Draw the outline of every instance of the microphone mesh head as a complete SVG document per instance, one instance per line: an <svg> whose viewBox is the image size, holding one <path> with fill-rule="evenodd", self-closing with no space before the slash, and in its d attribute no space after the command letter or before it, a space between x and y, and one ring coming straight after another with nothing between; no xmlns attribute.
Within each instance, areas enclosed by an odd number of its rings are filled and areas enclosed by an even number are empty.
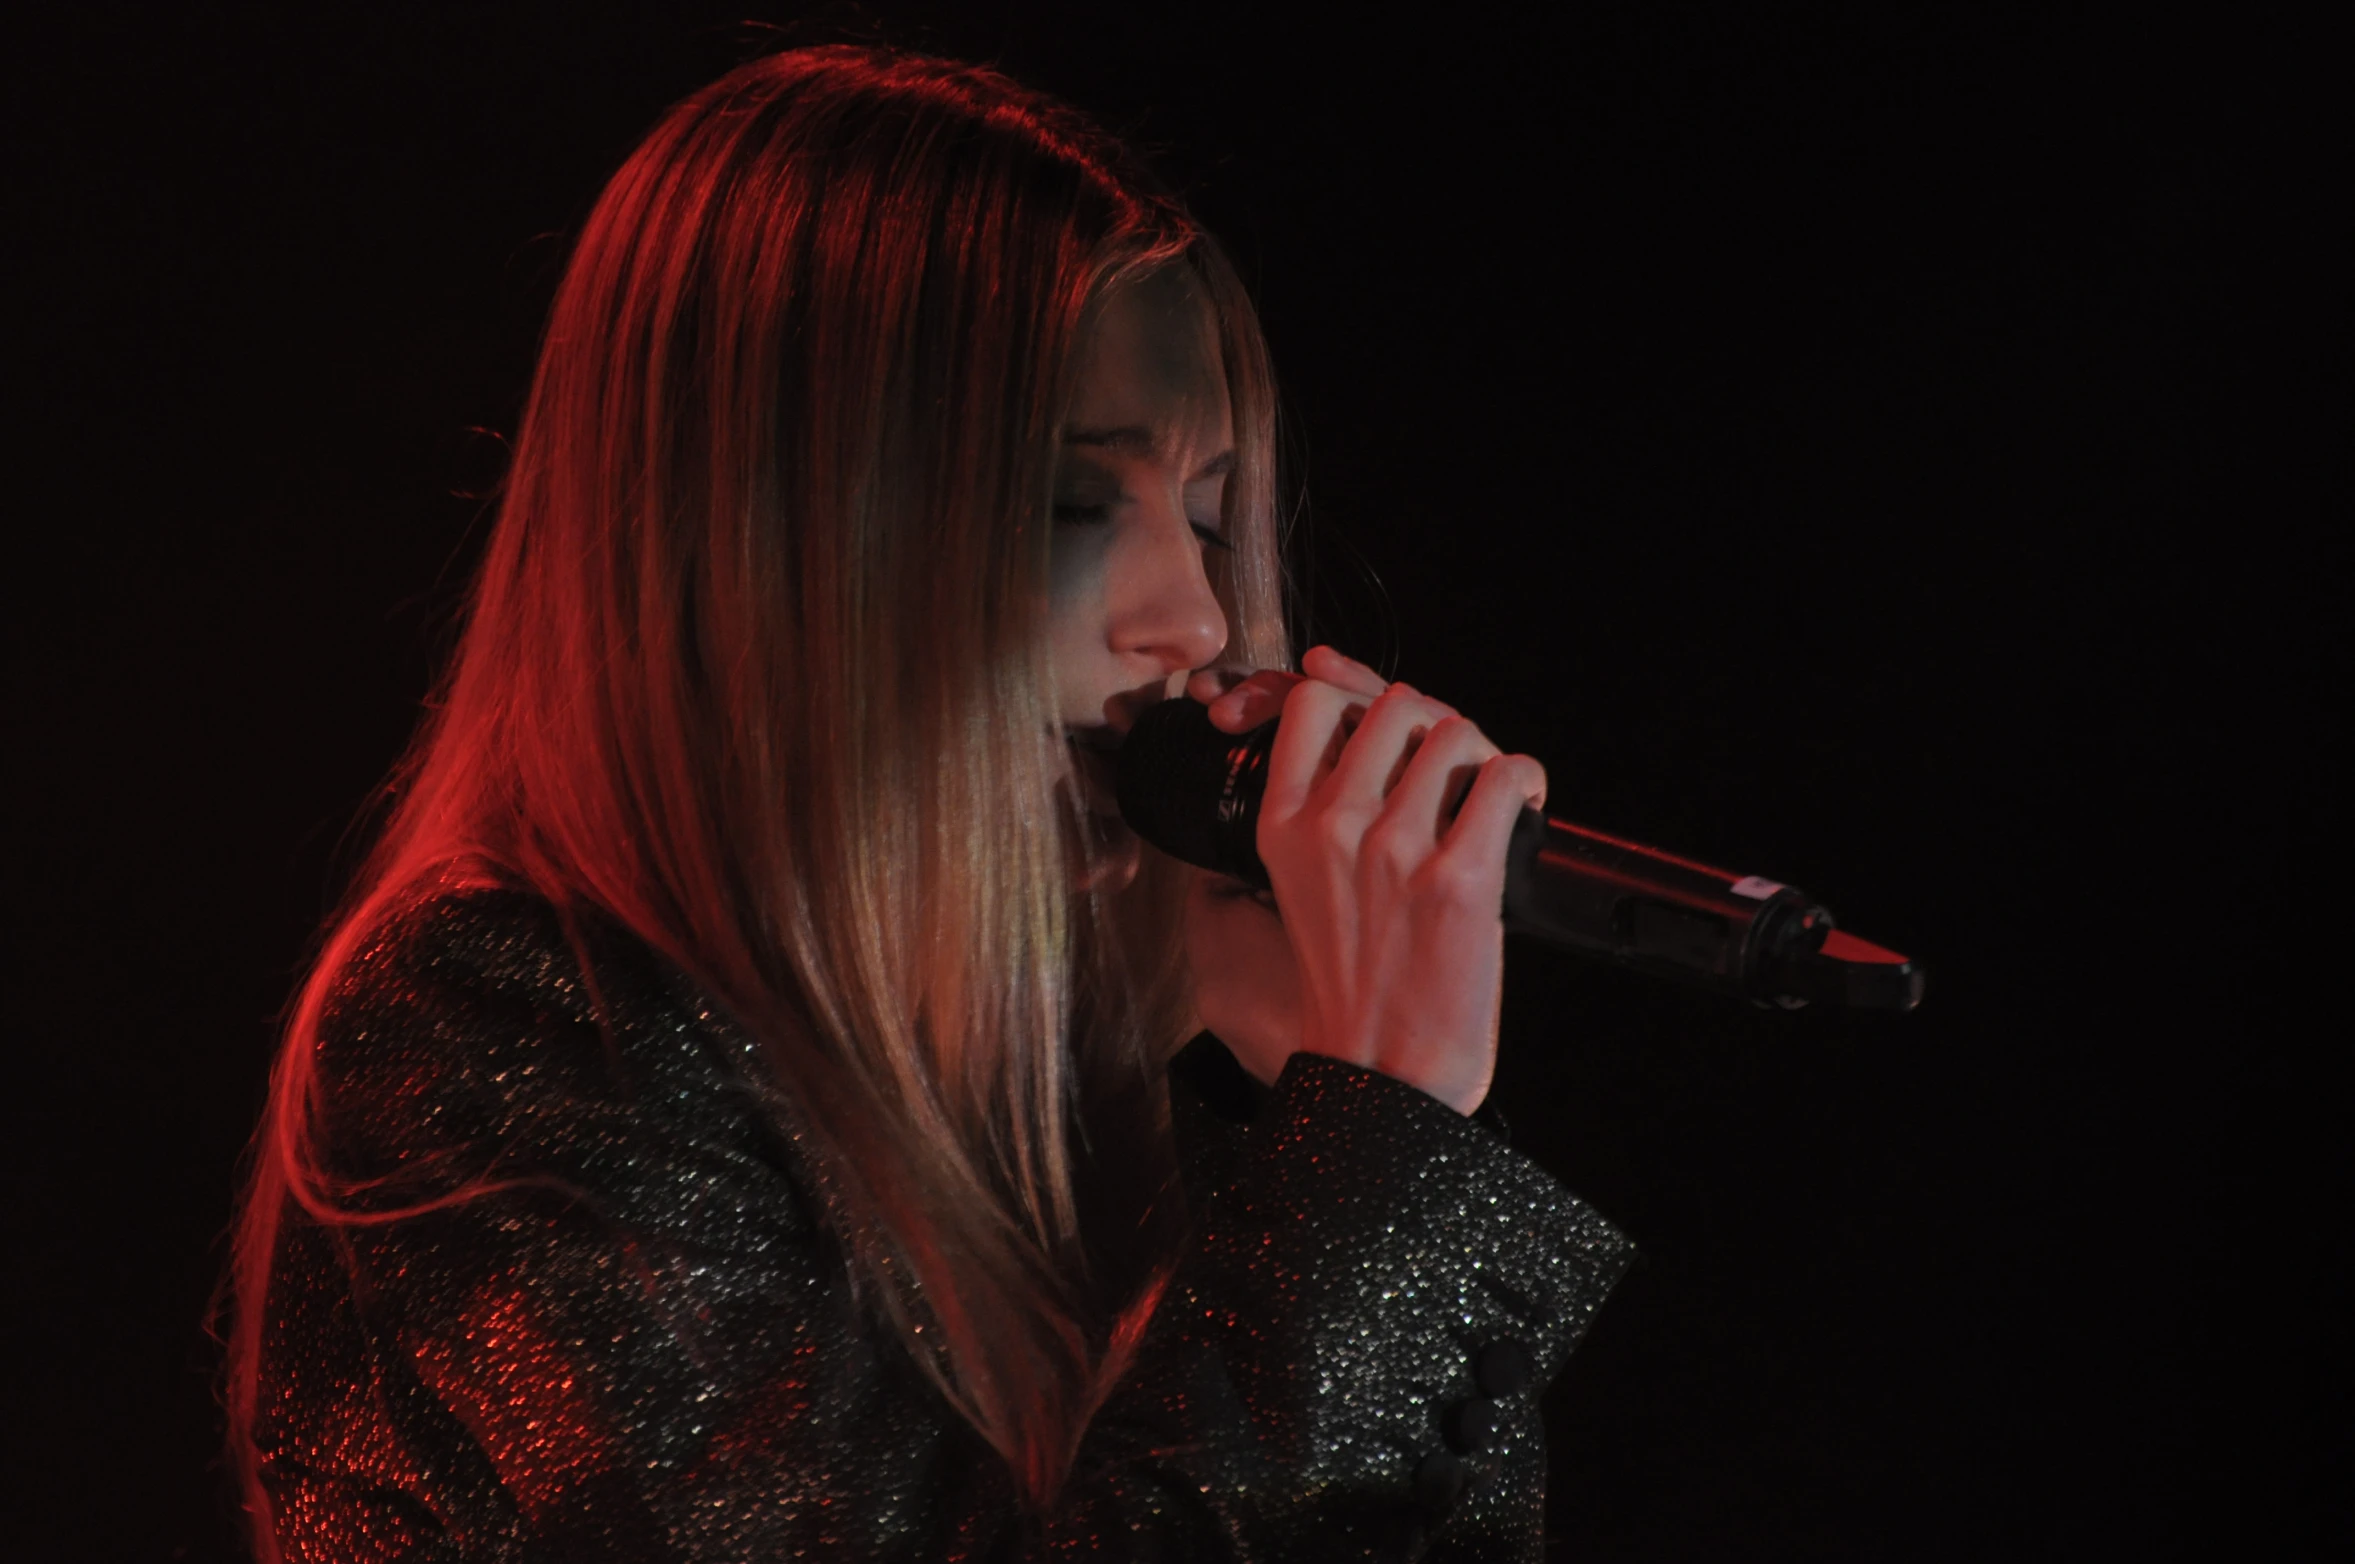
<svg viewBox="0 0 2355 1564"><path fill-rule="evenodd" d="M1138 835L1173 858L1263 887L1268 883L1255 849L1255 829L1268 752L1277 726L1272 722L1243 735L1229 735L1214 727L1203 704L1184 697L1161 702L1142 714L1124 739L1117 758L1115 797L1125 820Z"/></svg>

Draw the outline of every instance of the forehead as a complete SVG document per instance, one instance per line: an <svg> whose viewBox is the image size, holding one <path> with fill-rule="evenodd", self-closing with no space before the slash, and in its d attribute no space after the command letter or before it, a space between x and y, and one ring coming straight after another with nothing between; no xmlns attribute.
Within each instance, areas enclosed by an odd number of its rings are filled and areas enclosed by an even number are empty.
<svg viewBox="0 0 2355 1564"><path fill-rule="evenodd" d="M1206 296L1184 267L1172 266L1118 286L1092 312L1081 341L1070 428L1143 432L1155 450L1175 456L1184 448L1223 450L1231 441L1231 421L1215 316Z"/></svg>

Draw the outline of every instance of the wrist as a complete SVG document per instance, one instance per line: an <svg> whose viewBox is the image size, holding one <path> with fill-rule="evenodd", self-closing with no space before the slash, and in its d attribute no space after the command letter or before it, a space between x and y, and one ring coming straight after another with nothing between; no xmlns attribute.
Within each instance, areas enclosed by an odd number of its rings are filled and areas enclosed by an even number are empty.
<svg viewBox="0 0 2355 1564"><path fill-rule="evenodd" d="M1336 1037L1313 1027L1304 1027L1298 1051L1329 1057L1375 1071L1421 1091L1461 1115L1471 1116L1486 1099L1493 1073L1491 1058L1465 1058L1461 1049L1434 1049L1413 1039L1365 1040Z"/></svg>

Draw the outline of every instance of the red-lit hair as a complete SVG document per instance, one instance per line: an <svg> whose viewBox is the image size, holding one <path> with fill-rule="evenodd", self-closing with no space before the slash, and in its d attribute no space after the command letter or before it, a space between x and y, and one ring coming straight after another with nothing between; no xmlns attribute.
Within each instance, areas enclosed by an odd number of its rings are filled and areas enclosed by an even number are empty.
<svg viewBox="0 0 2355 1564"><path fill-rule="evenodd" d="M232 1445L265 1556L276 1556L253 1448L263 1306L283 1213L355 1223L313 1141L312 1058L322 1005L345 961L394 905L458 865L620 923L707 985L754 1034L858 1217L844 1239L855 1279L958 1410L1005 1456L1031 1502L1049 1503L1081 1430L1153 1299L1150 1283L1095 1314L1067 1147L1074 1100L1159 1103L1159 1068L1187 1010L1168 875L1156 869L1115 904L1079 894L1043 626L1053 458L1083 321L1110 288L1162 266L1188 267L1217 318L1239 443L1226 527L1238 546L1215 583L1234 629L1229 655L1280 664L1270 377L1255 315L1220 251L1119 148L1070 110L983 69L867 49L783 53L741 68L671 111L603 192L562 282L460 645L391 791L387 827L291 1013L237 1235L228 1380Z"/></svg>

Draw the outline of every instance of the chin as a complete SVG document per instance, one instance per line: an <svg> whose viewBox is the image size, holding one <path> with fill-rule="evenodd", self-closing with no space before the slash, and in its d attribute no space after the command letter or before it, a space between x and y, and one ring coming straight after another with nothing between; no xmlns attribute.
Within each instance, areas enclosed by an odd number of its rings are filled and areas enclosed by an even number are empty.
<svg viewBox="0 0 2355 1564"><path fill-rule="evenodd" d="M1119 818L1090 814L1087 850L1077 875L1076 891L1093 894L1115 894L1126 889L1136 878L1142 862L1142 844L1138 837Z"/></svg>

